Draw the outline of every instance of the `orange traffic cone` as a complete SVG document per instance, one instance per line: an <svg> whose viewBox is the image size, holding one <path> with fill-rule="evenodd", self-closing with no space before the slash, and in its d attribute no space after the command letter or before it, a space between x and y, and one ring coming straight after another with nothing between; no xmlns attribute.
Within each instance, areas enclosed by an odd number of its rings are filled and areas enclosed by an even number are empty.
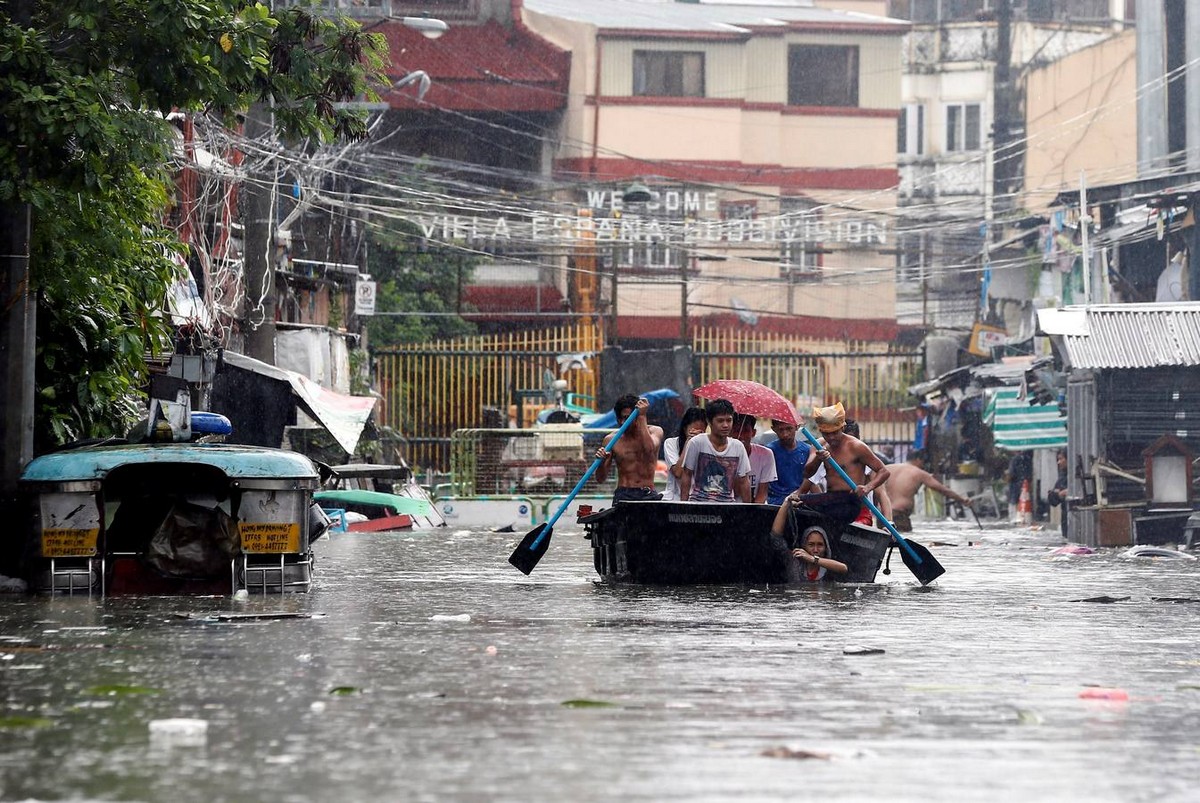
<svg viewBox="0 0 1200 803"><path fill-rule="evenodd" d="M1018 502L1018 511L1023 525L1031 525L1033 518L1032 500L1030 492L1029 480L1024 480L1022 485Z"/></svg>

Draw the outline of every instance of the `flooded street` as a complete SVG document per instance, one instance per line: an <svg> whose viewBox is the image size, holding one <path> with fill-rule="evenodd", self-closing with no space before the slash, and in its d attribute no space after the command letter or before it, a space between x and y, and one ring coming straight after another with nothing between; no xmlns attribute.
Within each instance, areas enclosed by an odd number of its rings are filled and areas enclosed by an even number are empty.
<svg viewBox="0 0 1200 803"><path fill-rule="evenodd" d="M550 552L528 579L506 562L521 533L341 534L318 543L318 582L311 594L236 602L225 598L82 599L0 598L0 797L7 800L337 801L388 800L686 800L835 798L845 800L1193 800L1200 761L1200 562L1121 558L1116 550L1080 557L1053 556L1057 533L947 523L919 526L917 536L948 570L934 588L922 590L895 555L891 574L872 587L807 589L606 587L595 583L589 547L577 532L556 530ZM207 734L151 734L150 722L174 717L206 720ZM217 620L224 613L296 613L298 618ZM1128 599L1109 603L1073 601L1103 596Z"/></svg>

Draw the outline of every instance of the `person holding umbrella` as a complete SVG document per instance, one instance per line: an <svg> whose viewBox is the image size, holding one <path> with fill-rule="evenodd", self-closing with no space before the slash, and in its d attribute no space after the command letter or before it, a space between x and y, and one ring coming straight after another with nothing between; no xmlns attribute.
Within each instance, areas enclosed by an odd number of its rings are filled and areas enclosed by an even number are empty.
<svg viewBox="0 0 1200 803"><path fill-rule="evenodd" d="M871 524L871 512L861 500L886 482L889 476L889 470L868 446L859 439L845 433L846 416L843 405L839 402L831 406L813 409L813 420L823 437L823 449L817 452L818 459L823 463L833 460L842 468L854 483L853 487L849 486L839 473L827 473L827 492L822 494L793 494L789 497L820 511L825 515L841 523L850 523L857 520L865 524ZM872 471L868 478L867 468Z"/></svg>

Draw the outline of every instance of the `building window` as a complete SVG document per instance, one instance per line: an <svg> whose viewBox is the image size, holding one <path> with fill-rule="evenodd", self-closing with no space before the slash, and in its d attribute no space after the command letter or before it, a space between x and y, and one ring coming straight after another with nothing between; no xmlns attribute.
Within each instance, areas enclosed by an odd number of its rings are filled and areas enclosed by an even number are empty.
<svg viewBox="0 0 1200 803"><path fill-rule="evenodd" d="M698 52L639 51L633 53L633 95L641 96L704 97L704 53Z"/></svg>
<svg viewBox="0 0 1200 803"><path fill-rule="evenodd" d="M924 106L920 104L906 104L901 107L898 123L898 134L897 151L899 155L919 156L925 154L925 133Z"/></svg>
<svg viewBox="0 0 1200 803"><path fill-rule="evenodd" d="M781 219L780 226L780 240L781 252L780 277L790 282L800 280L807 281L820 277L822 246L812 235L817 229L820 222L820 212L815 202L807 198L782 198L780 204Z"/></svg>
<svg viewBox="0 0 1200 803"><path fill-rule="evenodd" d="M896 280L898 285L908 289L921 286L925 280L930 263L929 242L925 232L908 232L899 234L897 238L897 251ZM914 222L914 227L919 226L919 222Z"/></svg>
<svg viewBox="0 0 1200 803"><path fill-rule="evenodd" d="M788 52L788 105L844 107L857 107L858 101L859 49L851 46L806 45L790 45Z"/></svg>
<svg viewBox="0 0 1200 803"><path fill-rule="evenodd" d="M753 200L739 200L737 201L724 201L720 202L720 218L723 220L754 220L757 216L757 201Z"/></svg>
<svg viewBox="0 0 1200 803"><path fill-rule="evenodd" d="M950 104L946 106L946 152L976 151L981 149L981 106L977 103L970 104Z"/></svg>
<svg viewBox="0 0 1200 803"><path fill-rule="evenodd" d="M613 245L609 259L617 271L638 274L668 271L674 274L685 264L686 253L683 249L671 246L659 241Z"/></svg>

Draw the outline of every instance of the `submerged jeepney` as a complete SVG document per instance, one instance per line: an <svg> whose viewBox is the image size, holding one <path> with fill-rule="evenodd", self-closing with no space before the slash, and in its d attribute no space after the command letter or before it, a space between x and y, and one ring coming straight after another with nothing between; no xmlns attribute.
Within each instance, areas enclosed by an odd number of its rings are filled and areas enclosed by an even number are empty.
<svg viewBox="0 0 1200 803"><path fill-rule="evenodd" d="M33 526L18 529L24 539L22 564L32 591L71 594L226 594L245 589L252 593L308 591L313 571L311 544L328 528L329 521L312 499L321 482L316 465L303 455L283 450L218 443L163 443L89 445L44 455L29 462L19 482Z"/></svg>

